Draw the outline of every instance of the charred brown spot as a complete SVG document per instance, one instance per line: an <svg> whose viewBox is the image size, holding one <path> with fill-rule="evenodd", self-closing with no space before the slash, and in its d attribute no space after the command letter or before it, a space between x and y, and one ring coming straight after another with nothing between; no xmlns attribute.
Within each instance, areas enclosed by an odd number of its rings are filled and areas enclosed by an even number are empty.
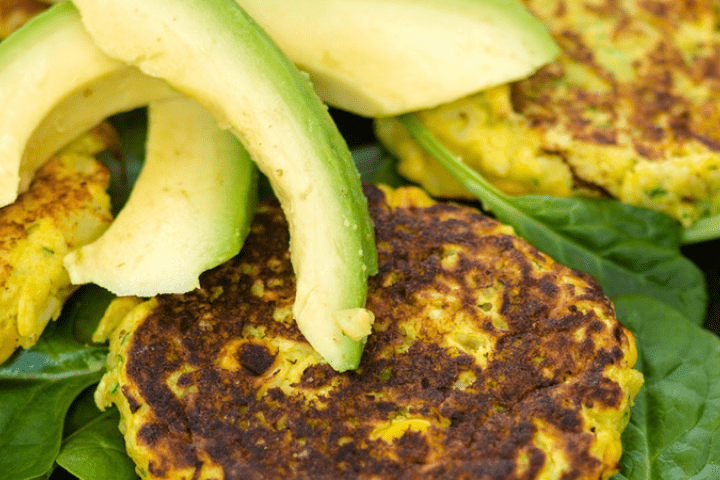
<svg viewBox="0 0 720 480"><path fill-rule="evenodd" d="M269 369L276 357L270 352L266 346L254 343L244 343L238 351L238 357L240 364L244 367L253 375L259 376Z"/></svg>
<svg viewBox="0 0 720 480"><path fill-rule="evenodd" d="M138 440L142 443L146 445L155 445L162 436L165 430L162 426L158 425L159 424L145 423L139 430L137 436Z"/></svg>
<svg viewBox="0 0 720 480"><path fill-rule="evenodd" d="M141 405L139 401L135 397L129 393L130 388L126 385L122 387L123 395L126 399L128 403L130 411L134 413L139 409Z"/></svg>

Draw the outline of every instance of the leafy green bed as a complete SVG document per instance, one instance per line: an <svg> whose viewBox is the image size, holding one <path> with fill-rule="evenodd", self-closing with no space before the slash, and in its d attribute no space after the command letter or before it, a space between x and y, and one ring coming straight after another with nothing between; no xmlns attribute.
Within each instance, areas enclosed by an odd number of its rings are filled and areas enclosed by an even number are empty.
<svg viewBox="0 0 720 480"><path fill-rule="evenodd" d="M502 195L441 147L410 115L402 119L414 136L477 195L484 207L544 251L566 264L589 272L600 280L606 293L614 300L619 318L638 336L639 358L637 368L644 373L646 382L636 399L632 417L623 437L625 451L621 472L614 479L720 479L720 338L701 326L707 321L708 288L704 272L682 253L683 231L664 215L611 201L528 197L512 198ZM100 412L92 401L93 386L102 375L107 346L91 344L90 335L112 296L96 286L86 286L73 296L57 322L51 324L35 347L17 353L0 367L0 480L79 478L85 480L136 479L133 464L125 453L116 411ZM374 144L352 150L364 179L396 185L404 182L393 171L393 160ZM143 113L138 111L113 118L124 140L127 171L132 178L139 169L145 125ZM351 146L373 140L346 113L333 112ZM116 205L120 205L128 192L121 173L116 170L111 191ZM718 292L711 291L710 303L717 302Z"/></svg>

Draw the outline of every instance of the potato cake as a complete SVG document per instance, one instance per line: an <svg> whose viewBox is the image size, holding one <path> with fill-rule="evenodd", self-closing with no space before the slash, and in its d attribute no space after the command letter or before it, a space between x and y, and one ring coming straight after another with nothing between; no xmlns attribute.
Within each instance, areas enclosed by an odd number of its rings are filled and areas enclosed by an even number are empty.
<svg viewBox="0 0 720 480"><path fill-rule="evenodd" d="M66 299L77 287L70 284L70 278L63 265L63 258L67 252L93 241L101 235L112 221L110 198L106 191L110 177L109 169L100 161L94 158L93 153L116 146L116 133L105 123L77 140L61 153L51 159L37 171L29 190L19 195L15 202L0 209L0 363L4 362L18 346L27 348L35 344L48 322L57 318Z"/></svg>
<svg viewBox="0 0 720 480"><path fill-rule="evenodd" d="M715 2L687 0L632 1L628 0L523 0L527 7L545 24L563 51L561 56L529 78L509 85L504 85L418 114L423 123L452 151L507 194L531 194L611 196L627 203L663 211L685 225L720 211L720 93L720 20ZM395 119L386 119L375 124L378 136L400 159L400 173L424 186L432 195L468 199L471 195L413 142Z"/></svg>
<svg viewBox="0 0 720 480"><path fill-rule="evenodd" d="M230 261L202 275L200 288L183 295L160 295L133 308L112 335L107 372L95 393L98 406L118 405L127 448L142 478L225 479L275 478L312 479L360 478L507 479L606 479L616 471L621 453L620 434L628 420L632 399L642 384L642 375L631 368L637 359L633 335L615 319L613 307L593 278L560 265L513 234L513 230L469 207L435 202L412 186L392 192L366 186L380 260L380 272L370 279L367 306L377 317L358 370L338 373L323 361L303 338L291 317L295 283L289 258L287 225L278 205L261 203L243 251Z"/></svg>

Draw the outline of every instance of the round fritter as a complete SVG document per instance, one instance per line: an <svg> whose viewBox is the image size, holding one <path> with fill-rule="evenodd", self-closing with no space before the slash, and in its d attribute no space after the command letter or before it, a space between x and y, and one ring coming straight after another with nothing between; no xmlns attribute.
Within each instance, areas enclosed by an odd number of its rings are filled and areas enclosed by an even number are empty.
<svg viewBox="0 0 720 480"><path fill-rule="evenodd" d="M116 145L117 133L107 124L102 124L79 138L49 160L36 173L27 191L21 193L13 203L0 208L0 363L4 363L18 347L29 348L37 343L48 322L59 317L64 302L78 286L72 285L63 264L64 256L69 252L93 241L107 229L112 220L110 197L106 191L110 181L110 172L106 165L93 156Z"/></svg>
<svg viewBox="0 0 720 480"><path fill-rule="evenodd" d="M285 220L278 205L261 204L244 249L236 258L201 276L201 288L184 295L161 295L133 309L113 335L108 371L95 395L99 405L118 404L128 450L143 478L228 479L278 478L307 479L361 478L366 479L581 479L607 478L616 470L621 451L620 434L628 419L632 399L642 383L641 374L631 368L637 358L633 335L615 319L613 307L593 278L560 265L514 235L511 229L471 208L432 201L417 188L387 193L366 185L379 250L380 272L370 280L367 306L377 317L358 370L336 373L304 341L291 316L294 288Z"/></svg>
<svg viewBox="0 0 720 480"><path fill-rule="evenodd" d="M690 0L522 0L546 26L563 51L559 58L527 79L419 113L426 126L452 150L508 194L543 193L555 195L609 195L628 203L663 211L685 224L720 211L720 50L720 17L716 2ZM469 193L421 150L392 118L378 122L378 135L401 159L401 173L425 186L432 195L469 198Z"/></svg>

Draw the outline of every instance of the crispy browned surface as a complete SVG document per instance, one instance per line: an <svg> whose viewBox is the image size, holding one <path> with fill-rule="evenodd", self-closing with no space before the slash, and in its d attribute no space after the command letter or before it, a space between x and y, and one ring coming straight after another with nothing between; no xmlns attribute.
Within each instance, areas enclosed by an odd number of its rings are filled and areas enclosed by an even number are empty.
<svg viewBox="0 0 720 480"><path fill-rule="evenodd" d="M15 202L0 209L0 364L19 346L30 347L35 343L49 320L57 318L63 302L74 289L63 266L63 258L66 253L95 239L105 230L112 220L109 197L106 192L110 175L108 168L89 153L66 152L51 159L37 171L29 190L19 195Z"/></svg>
<svg viewBox="0 0 720 480"><path fill-rule="evenodd" d="M377 318L358 371L336 373L308 348L289 313L293 300L294 282L287 252L287 228L278 206L261 206L243 251L236 258L201 277L202 288L181 296L159 296L137 321L120 327L109 361L118 367L104 383L123 413L129 448L142 473L154 478L387 478L480 479L560 478L564 470L552 467L548 454L565 455L564 479L597 478L614 470L619 454L607 465L591 451L601 428L580 411L612 411L621 420L628 406L627 386L610 377L609 369L627 370L634 362L634 338L614 319L612 307L592 278L559 265L510 233L508 228L470 208L441 203L425 208L389 208L380 190L366 186L379 249L380 273L371 279L368 306Z"/></svg>
<svg viewBox="0 0 720 480"><path fill-rule="evenodd" d="M31 18L46 9L48 5L39 1L31 0L0 0L0 40L5 38L21 26Z"/></svg>
<svg viewBox="0 0 720 480"><path fill-rule="evenodd" d="M603 45L594 44L595 39L584 28L585 24L576 24L566 0L523 0L531 10L538 11L563 51L563 56L530 78L514 85L514 104L534 125L546 130L560 125L576 139L602 145L617 145L625 141L619 137L627 136L638 156L654 160L668 158L691 142L698 142L711 151L720 152L720 104L717 100L720 89L720 41L717 36L711 41L702 36L694 36L692 30L717 29L717 6L710 2L694 0L643 0L636 2L613 0L573 2L591 19L595 16L598 22L612 20L605 29L608 37ZM563 80L567 67L581 63L599 81L594 88L566 84ZM625 78L612 68L617 65L599 58L605 45L614 46L627 57L617 62L627 61L633 72L632 79ZM636 4L634 11L628 6L632 3Z"/></svg>
<svg viewBox="0 0 720 480"><path fill-rule="evenodd" d="M98 217L101 222L108 223L112 220L104 208L109 202L105 193L110 181L110 171L103 163L92 158L91 155L106 148L116 149L118 140L116 132L108 124L104 123L82 136L74 146L64 153L51 159L37 171L28 191L20 194L16 202L0 209L0 251L7 251L19 240L27 236L27 231L36 223L42 220L51 220L67 239L69 248L76 248L81 241L77 236L87 235L80 227L75 216L87 213Z"/></svg>

